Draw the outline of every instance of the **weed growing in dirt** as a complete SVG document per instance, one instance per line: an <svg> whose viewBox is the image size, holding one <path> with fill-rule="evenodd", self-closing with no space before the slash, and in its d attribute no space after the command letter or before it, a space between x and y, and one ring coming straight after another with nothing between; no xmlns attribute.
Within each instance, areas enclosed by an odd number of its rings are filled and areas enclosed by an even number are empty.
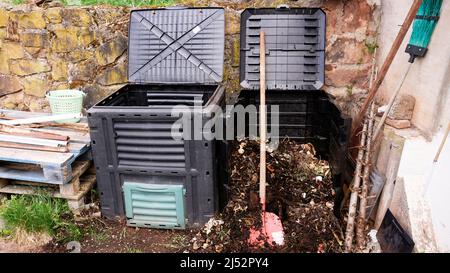
<svg viewBox="0 0 450 273"><path fill-rule="evenodd" d="M16 5L20 5L25 3L27 1L23 0L11 0L12 4Z"/></svg>
<svg viewBox="0 0 450 273"><path fill-rule="evenodd" d="M346 88L346 92L348 96L352 96L353 92L353 86L352 85L348 85Z"/></svg>
<svg viewBox="0 0 450 273"><path fill-rule="evenodd" d="M188 246L189 244L189 239L184 235L175 234L171 239L171 244L179 248L184 248Z"/></svg>
<svg viewBox="0 0 450 273"><path fill-rule="evenodd" d="M81 237L81 233L77 226L72 222L73 216L66 202L62 200L53 198L45 193L38 193L37 195L29 196L14 196L9 200L5 201L0 208L0 215L4 220L7 227L13 234L16 230L21 229L31 233L36 233L45 232L54 237L59 241L67 242L73 240L79 240Z"/></svg>
<svg viewBox="0 0 450 273"><path fill-rule="evenodd" d="M3 229L1 230L0 231L0 238L3 237L7 237L11 235L12 234L11 230Z"/></svg>
<svg viewBox="0 0 450 273"><path fill-rule="evenodd" d="M105 231L101 231L97 230L93 227L89 227L89 236L96 242L100 243L105 241L108 239L108 235Z"/></svg>
<svg viewBox="0 0 450 273"><path fill-rule="evenodd" d="M130 247L126 249L126 253L142 253L142 251L140 249L136 248L135 248Z"/></svg>
<svg viewBox="0 0 450 273"><path fill-rule="evenodd" d="M365 44L367 48L369 54L374 54L376 49L377 48L379 47L377 43L375 42L373 42L365 41Z"/></svg>

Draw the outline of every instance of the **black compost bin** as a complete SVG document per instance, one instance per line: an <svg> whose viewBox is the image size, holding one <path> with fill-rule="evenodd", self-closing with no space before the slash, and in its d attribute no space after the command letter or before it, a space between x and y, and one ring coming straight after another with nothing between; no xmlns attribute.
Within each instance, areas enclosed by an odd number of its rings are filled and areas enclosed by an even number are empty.
<svg viewBox="0 0 450 273"><path fill-rule="evenodd" d="M338 109L330 100L327 94L321 89L324 83L325 45L325 13L319 8L290 8L285 5L278 8L246 9L241 16L240 49L240 80L242 89L237 104L248 105L259 105L260 76L259 72L260 44L259 37L260 31L264 31L266 39L266 102L268 106L268 122L270 122L271 106L275 105L279 106L279 123L277 124L280 138L288 137L302 143L312 142L322 158L329 160L336 189L340 186L347 148L351 119L341 113ZM247 129L252 130L258 132L258 125L250 122ZM271 130L270 124L267 130Z"/></svg>
<svg viewBox="0 0 450 273"><path fill-rule="evenodd" d="M174 138L172 127L181 115L173 115L174 106L184 107L182 113L191 113L192 123L199 114L202 124L210 118L213 105L223 107L225 103L224 89L220 84L223 74L224 42L224 10L217 8L172 8L158 9L132 10L130 17L128 61L128 77L130 83L95 105L87 112L91 135L94 163L96 167L102 214L107 217L126 216L128 224L134 226L165 228L183 228L187 225L204 224L218 209L218 199L216 141L202 139L190 140ZM179 136L186 130L194 130L181 124L179 128Z"/></svg>

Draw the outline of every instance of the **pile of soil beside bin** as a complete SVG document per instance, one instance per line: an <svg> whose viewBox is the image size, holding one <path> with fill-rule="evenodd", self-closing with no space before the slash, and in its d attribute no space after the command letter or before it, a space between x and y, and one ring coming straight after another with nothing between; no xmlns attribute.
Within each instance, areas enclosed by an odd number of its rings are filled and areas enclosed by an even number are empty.
<svg viewBox="0 0 450 273"><path fill-rule="evenodd" d="M268 149L267 158L267 210L276 214L282 219L285 235L285 245L276 247L266 244L257 248L248 245L249 232L251 228L261 226L261 209L258 196L259 182L259 142L246 139L232 143L230 162L230 184L229 201L222 213L209 221L190 241L190 245L186 248L185 252L333 252L343 252L344 235L338 219L333 214L334 193L331 178L330 168L327 161L319 159L312 144L301 144L285 139L280 142L277 149Z"/></svg>

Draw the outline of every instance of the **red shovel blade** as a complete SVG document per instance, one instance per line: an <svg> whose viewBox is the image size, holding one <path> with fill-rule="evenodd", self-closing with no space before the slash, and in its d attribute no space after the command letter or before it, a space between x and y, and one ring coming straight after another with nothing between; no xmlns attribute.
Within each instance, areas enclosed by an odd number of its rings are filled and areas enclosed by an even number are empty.
<svg viewBox="0 0 450 273"><path fill-rule="evenodd" d="M252 228L250 231L249 244L253 246L263 246L265 242L269 243L271 245L278 245L280 246L284 244L284 234L282 224L280 218L276 214L268 212L263 213L263 218L264 222L262 226L259 230Z"/></svg>

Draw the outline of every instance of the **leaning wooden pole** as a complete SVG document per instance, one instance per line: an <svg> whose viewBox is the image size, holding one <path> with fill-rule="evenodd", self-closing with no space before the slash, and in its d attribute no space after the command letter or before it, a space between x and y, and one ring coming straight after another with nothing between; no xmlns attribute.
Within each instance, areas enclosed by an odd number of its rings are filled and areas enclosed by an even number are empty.
<svg viewBox="0 0 450 273"><path fill-rule="evenodd" d="M365 246L365 228L367 223L366 218L367 203L369 187L369 176L371 168L371 160L372 138L375 113L374 114L375 108L374 103L372 103L371 108L369 114L369 118L367 132L367 137L364 158L364 167L362 179L361 193L358 213L356 229L356 240L358 249L363 249Z"/></svg>
<svg viewBox="0 0 450 273"><path fill-rule="evenodd" d="M265 213L266 197L266 102L265 98L266 86L266 68L265 45L265 32L261 30L260 35L260 128L259 126L260 132L260 183L259 188L260 200L262 208L263 216L264 217ZM263 226L265 221L263 218Z"/></svg>
<svg viewBox="0 0 450 273"><path fill-rule="evenodd" d="M348 217L346 230L345 245L345 252L351 252L352 248L352 244L354 235L354 230L356 211L357 208L358 194L361 178L361 171L363 162L363 158L365 147L366 137L368 124L368 120L364 121L363 129L361 135L360 143L354 177L352 183L350 187L351 191L349 206Z"/></svg>
<svg viewBox="0 0 450 273"><path fill-rule="evenodd" d="M351 136L354 136L360 127L361 123L368 108L373 100L389 69L398 50L412 23L423 0L415 0L412 5L403 23L383 64L373 85L370 89L366 98L358 114L354 120L352 130Z"/></svg>

